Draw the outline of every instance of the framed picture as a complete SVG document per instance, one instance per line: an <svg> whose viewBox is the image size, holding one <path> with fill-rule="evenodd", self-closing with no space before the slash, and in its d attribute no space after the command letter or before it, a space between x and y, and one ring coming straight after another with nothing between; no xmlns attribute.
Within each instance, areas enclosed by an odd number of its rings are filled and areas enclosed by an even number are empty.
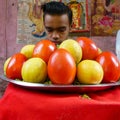
<svg viewBox="0 0 120 120"><path fill-rule="evenodd" d="M91 30L90 29L88 17L88 1L86 0L63 0L61 1L68 5L71 9L73 13L73 22L71 32L83 32Z"/></svg>
<svg viewBox="0 0 120 120"><path fill-rule="evenodd" d="M51 0L18 0L18 6L17 23L17 43L26 43L24 44L34 43L38 42L40 39L44 39L46 36L45 29L44 31L43 18L43 13L41 9L41 4L46 3L44 2L48 2Z"/></svg>
<svg viewBox="0 0 120 120"><path fill-rule="evenodd" d="M115 36L117 32L120 28L120 0L91 0L91 35L94 36L109 36L107 35Z"/></svg>

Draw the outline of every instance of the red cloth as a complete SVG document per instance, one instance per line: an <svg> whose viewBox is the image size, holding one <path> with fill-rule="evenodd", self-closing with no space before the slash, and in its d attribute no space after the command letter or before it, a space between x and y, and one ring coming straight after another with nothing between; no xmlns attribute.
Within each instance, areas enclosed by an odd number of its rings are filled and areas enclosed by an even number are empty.
<svg viewBox="0 0 120 120"><path fill-rule="evenodd" d="M34 91L26 89L10 83L7 88L4 95L0 100L0 120L120 120L120 87L115 87L107 90L94 93L91 93L87 94L91 99L84 98L83 99L82 94L61 94L47 93L39 91Z"/></svg>

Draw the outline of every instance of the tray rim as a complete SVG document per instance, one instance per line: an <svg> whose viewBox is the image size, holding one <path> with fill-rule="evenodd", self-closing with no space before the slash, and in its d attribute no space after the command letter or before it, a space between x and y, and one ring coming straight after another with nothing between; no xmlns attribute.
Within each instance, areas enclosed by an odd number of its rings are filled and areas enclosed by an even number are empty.
<svg viewBox="0 0 120 120"><path fill-rule="evenodd" d="M23 81L10 79L8 78L4 75L0 75L0 79L1 79L8 82L19 85L29 87L63 87L61 88L66 87L88 87L86 88L90 87L88 88L93 87L104 87L115 86L119 86L120 85L120 81L118 80L117 82L107 83L94 84L93 86L93 84L87 85L80 84L78 85L72 85L74 84L68 85L59 85L49 84L35 83L25 82Z"/></svg>

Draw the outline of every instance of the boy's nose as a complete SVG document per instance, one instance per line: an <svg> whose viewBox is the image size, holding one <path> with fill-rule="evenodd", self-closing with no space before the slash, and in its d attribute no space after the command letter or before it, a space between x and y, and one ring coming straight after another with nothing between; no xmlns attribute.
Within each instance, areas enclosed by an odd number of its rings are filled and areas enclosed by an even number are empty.
<svg viewBox="0 0 120 120"><path fill-rule="evenodd" d="M54 31L56 32L53 32L52 37L54 40L60 39L58 38L60 37L58 32Z"/></svg>

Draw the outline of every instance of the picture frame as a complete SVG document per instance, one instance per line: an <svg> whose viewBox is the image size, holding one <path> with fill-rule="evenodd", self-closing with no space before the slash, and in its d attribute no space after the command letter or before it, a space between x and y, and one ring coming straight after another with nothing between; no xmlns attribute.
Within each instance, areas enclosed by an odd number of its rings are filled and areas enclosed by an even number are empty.
<svg viewBox="0 0 120 120"><path fill-rule="evenodd" d="M120 29L120 0L91 0L91 35L94 36L116 36L117 31Z"/></svg>
<svg viewBox="0 0 120 120"><path fill-rule="evenodd" d="M73 13L73 20L72 27L70 32L72 33L81 32L86 32L90 31L90 26L88 14L88 0L60 0L70 7Z"/></svg>

